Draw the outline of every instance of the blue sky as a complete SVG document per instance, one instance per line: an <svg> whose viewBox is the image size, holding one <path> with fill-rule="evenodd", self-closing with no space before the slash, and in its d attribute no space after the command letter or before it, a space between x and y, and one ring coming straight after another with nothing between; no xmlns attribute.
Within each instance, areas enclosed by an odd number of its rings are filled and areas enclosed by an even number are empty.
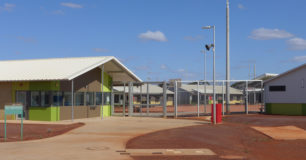
<svg viewBox="0 0 306 160"><path fill-rule="evenodd" d="M172 78L181 78L187 80L193 80L202 79L204 62L201 51L206 43L212 43L212 32L200 29L203 25L216 25L216 64L217 79L225 79L225 0L114 0L110 1L98 0L87 1L83 0L73 0L69 1L61 0L38 1L30 0L12 0L8 1L0 0L0 54L2 60L13 59L22 59L62 57L99 56L114 56L121 60L124 64L144 80L166 80ZM257 65L257 75L264 73L280 73L306 62L306 0L230 0L231 24L231 79L249 79L249 65ZM210 51L207 56L207 65L208 79L212 78L212 55Z"/></svg>

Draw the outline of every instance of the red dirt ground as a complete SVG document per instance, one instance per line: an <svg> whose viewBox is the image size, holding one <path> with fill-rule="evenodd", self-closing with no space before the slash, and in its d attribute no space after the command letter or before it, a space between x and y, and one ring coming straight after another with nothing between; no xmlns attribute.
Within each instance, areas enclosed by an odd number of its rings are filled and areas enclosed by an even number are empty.
<svg viewBox="0 0 306 160"><path fill-rule="evenodd" d="M199 120L199 125L187 127L165 130L152 133L134 138L128 141L125 148L132 149L160 149L183 148L181 149L190 148L208 148L215 152L218 156L180 156L173 157L169 156L133 157L136 160L195 160L202 159L206 160L221 159L220 156L233 155L246 157L243 159L252 160L306 160L306 140L298 140L282 141L274 140L267 136L249 127L252 126L275 126L294 125L301 128L306 129L306 117L281 116L259 115L235 115L233 116L228 116L224 118L224 123L219 125L203 124Z"/></svg>
<svg viewBox="0 0 306 160"><path fill-rule="evenodd" d="M55 136L63 134L73 129L80 127L84 125L84 123L74 123L76 124L63 125L43 124L24 124L23 127L23 140L32 140L46 138ZM20 124L8 123L7 126L7 137L8 137L6 141L9 142L16 141L20 141ZM0 122L0 142L4 142L4 124Z"/></svg>

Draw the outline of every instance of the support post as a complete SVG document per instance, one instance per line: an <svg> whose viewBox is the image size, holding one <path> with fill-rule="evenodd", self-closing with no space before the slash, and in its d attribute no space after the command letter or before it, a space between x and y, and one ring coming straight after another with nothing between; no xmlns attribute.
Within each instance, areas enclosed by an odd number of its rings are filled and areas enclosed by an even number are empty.
<svg viewBox="0 0 306 160"><path fill-rule="evenodd" d="M247 115L248 113L248 100L249 102L248 97L249 99L248 90L248 81L246 81L246 90L245 88L246 92L246 100L245 104L246 102L245 109Z"/></svg>
<svg viewBox="0 0 306 160"><path fill-rule="evenodd" d="M177 87L177 81L175 81L174 86L174 117L177 118L177 96L178 92Z"/></svg>
<svg viewBox="0 0 306 160"><path fill-rule="evenodd" d="M147 116L149 116L149 107L150 103L149 90L149 83L147 83L147 92L146 103L147 101L146 112Z"/></svg>
<svg viewBox="0 0 306 160"><path fill-rule="evenodd" d="M166 118L167 116L167 91L166 93L167 89L167 85L165 80L163 83L163 117Z"/></svg>
<svg viewBox="0 0 306 160"><path fill-rule="evenodd" d="M222 81L222 112L224 117L224 112L225 114L224 109L225 109L224 104L224 81Z"/></svg>
<svg viewBox="0 0 306 160"><path fill-rule="evenodd" d="M126 111L125 113L126 107L126 83L124 83L123 97L123 117L127 116L126 115Z"/></svg>
<svg viewBox="0 0 306 160"><path fill-rule="evenodd" d="M112 86L111 99L111 115L114 115L114 95L113 88Z"/></svg>
<svg viewBox="0 0 306 160"><path fill-rule="evenodd" d="M7 126L6 123L7 125L6 121L7 117L6 119L6 112L4 115L4 141L6 141L7 137L7 129L6 131Z"/></svg>
<svg viewBox="0 0 306 160"><path fill-rule="evenodd" d="M142 115L142 86L143 84L141 82L140 91L140 115Z"/></svg>
<svg viewBox="0 0 306 160"><path fill-rule="evenodd" d="M132 117L133 113L133 83L131 82L129 82L129 100L128 115L130 117Z"/></svg>
<svg viewBox="0 0 306 160"><path fill-rule="evenodd" d="M265 104L264 95L264 91L263 86L264 88L263 83L263 81L261 81L261 105L262 111L264 114L266 110L265 109Z"/></svg>
<svg viewBox="0 0 306 160"><path fill-rule="evenodd" d="M23 112L21 115L21 126L20 130L21 134L21 140L23 140Z"/></svg>
<svg viewBox="0 0 306 160"><path fill-rule="evenodd" d="M102 104L101 109L101 119L105 118L104 117L104 63L102 66L102 80L101 81L102 85L101 89L102 101L101 106Z"/></svg>
<svg viewBox="0 0 306 160"><path fill-rule="evenodd" d="M207 102L206 89L207 88L206 83L207 83L205 78L204 83L204 112L206 115L207 111Z"/></svg>
<svg viewBox="0 0 306 160"><path fill-rule="evenodd" d="M73 122L74 118L74 80L71 80L71 99L72 103L71 101L72 106L71 111L71 119Z"/></svg>
<svg viewBox="0 0 306 160"><path fill-rule="evenodd" d="M200 98L199 85L199 81L197 81L197 115L199 118L200 114Z"/></svg>

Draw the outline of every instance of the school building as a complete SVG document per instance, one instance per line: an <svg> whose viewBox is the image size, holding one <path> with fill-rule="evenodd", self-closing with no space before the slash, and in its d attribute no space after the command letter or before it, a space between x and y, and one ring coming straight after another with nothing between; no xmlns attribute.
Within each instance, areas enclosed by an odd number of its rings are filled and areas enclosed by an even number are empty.
<svg viewBox="0 0 306 160"><path fill-rule="evenodd" d="M68 58L35 59L29 60L16 60L0 61L0 119L4 119L4 106L17 103L24 105L24 117L29 120L50 121L54 121L105 116L110 116L112 112L111 98L112 86L114 82L141 82L141 79L134 74L119 61L115 57L109 56L104 57L90 57ZM9 119L16 119L16 116L10 116Z"/></svg>

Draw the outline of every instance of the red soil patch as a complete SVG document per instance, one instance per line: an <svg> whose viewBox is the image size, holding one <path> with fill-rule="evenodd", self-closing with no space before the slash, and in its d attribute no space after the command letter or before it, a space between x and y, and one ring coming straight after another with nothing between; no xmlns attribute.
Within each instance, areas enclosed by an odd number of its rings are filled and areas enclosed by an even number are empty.
<svg viewBox="0 0 306 160"><path fill-rule="evenodd" d="M218 125L202 124L194 126L165 130L152 133L134 138L128 141L125 148L132 149L147 149L154 148L158 149L177 148L206 148L210 149L218 155L216 156L190 156L192 157L181 156L173 157L169 156L141 157L132 157L136 160L145 159L152 160L157 159L178 160L217 159L221 159L220 156L241 156L246 158L244 159L255 160L286 160L290 159L299 160L305 160L306 156L305 152L306 146L306 140L300 140L280 141L274 140L263 134L251 128L250 126L274 126L295 125L301 128L306 128L306 117L275 116L259 115L254 115L246 116L236 115L234 116L228 116L224 118L224 123Z"/></svg>
<svg viewBox="0 0 306 160"><path fill-rule="evenodd" d="M24 124L23 127L23 140L30 140L41 139L45 138L52 137L63 134L73 129L80 127L84 125L84 123L76 123L74 124L65 125L49 124ZM20 141L20 124L8 123L7 126L7 142L18 141ZM0 122L0 142L4 142L4 124Z"/></svg>

